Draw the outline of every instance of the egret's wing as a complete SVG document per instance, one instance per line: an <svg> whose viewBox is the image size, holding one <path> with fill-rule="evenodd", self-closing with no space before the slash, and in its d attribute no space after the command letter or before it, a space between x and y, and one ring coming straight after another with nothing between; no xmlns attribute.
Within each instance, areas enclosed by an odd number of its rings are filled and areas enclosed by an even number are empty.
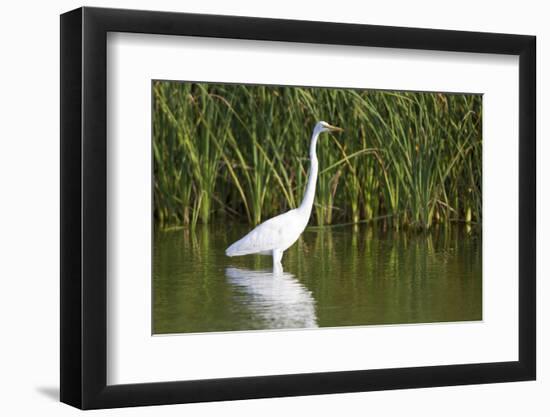
<svg viewBox="0 0 550 417"><path fill-rule="evenodd" d="M268 252L281 246L284 241L284 235L285 215L289 213L284 214L270 219L259 225L242 238L227 248L226 253L227 256L238 256L263 252Z"/></svg>

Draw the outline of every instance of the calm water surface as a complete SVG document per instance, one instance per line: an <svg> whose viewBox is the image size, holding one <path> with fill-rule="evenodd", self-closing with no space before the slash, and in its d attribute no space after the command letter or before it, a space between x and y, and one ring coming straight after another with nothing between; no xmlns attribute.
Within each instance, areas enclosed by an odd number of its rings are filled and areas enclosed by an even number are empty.
<svg viewBox="0 0 550 417"><path fill-rule="evenodd" d="M194 232L183 230L155 233L154 245L153 286L153 334L174 333L326 327L361 325L482 320L482 271L481 236L475 231L467 231L464 226L442 228L423 234L387 232L371 227L342 227L306 230L298 242L284 253L283 272L273 272L271 257L252 255L229 259L224 253L226 247L250 230L246 225L197 227Z"/></svg>

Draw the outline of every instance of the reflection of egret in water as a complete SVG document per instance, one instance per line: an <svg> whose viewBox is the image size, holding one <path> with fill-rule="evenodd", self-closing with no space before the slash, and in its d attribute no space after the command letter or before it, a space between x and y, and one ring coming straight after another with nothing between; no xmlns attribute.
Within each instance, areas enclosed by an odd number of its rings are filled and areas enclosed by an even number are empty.
<svg viewBox="0 0 550 417"><path fill-rule="evenodd" d="M284 272L280 269L276 269L272 272L268 271L254 271L236 268L227 268L225 272L228 283L240 290L238 297L242 297L238 302L242 305L246 305L256 318L261 320L264 328L309 328L318 327L315 309L315 301L310 291L299 282L294 275Z"/></svg>

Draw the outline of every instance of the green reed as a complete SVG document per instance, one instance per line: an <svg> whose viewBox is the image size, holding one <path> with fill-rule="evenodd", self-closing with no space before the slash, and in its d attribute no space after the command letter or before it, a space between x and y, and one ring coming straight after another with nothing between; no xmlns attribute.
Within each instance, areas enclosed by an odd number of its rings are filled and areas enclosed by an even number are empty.
<svg viewBox="0 0 550 417"><path fill-rule="evenodd" d="M359 223L377 220L393 228L427 229L438 223L453 221L481 223L482 97L477 95L313 88L254 86L156 81L153 86L154 216L159 227L187 226L218 221L246 222L253 225L298 205L304 192L309 168L308 149L312 128L319 119L344 128L345 132L335 135L325 134L319 141L317 149L320 167L312 224L319 226L346 223Z"/></svg>

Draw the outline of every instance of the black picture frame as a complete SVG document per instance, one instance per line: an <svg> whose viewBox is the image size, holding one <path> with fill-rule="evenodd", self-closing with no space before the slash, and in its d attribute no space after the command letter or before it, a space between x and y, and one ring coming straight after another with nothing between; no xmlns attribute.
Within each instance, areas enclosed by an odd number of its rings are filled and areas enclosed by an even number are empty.
<svg viewBox="0 0 550 417"><path fill-rule="evenodd" d="M60 310L61 330L61 401L82 409L88 409L320 394L532 380L536 378L536 115L536 38L532 36L288 20L83 7L61 15L61 306ZM299 374L116 385L106 384L107 366L107 181L106 42L108 32L121 32L312 43L515 55L519 56L519 346L519 361Z"/></svg>

